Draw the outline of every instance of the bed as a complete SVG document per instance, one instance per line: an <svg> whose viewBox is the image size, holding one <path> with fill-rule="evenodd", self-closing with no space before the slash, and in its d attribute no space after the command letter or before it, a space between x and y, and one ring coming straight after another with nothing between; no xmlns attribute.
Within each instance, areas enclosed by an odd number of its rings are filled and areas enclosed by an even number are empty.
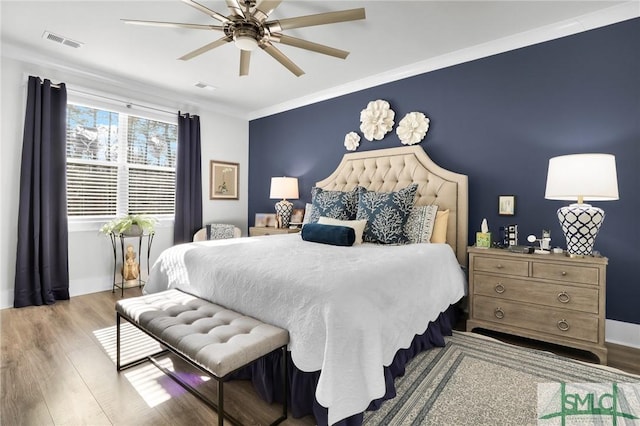
<svg viewBox="0 0 640 426"><path fill-rule="evenodd" d="M154 265L144 292L149 293L175 288L289 330L291 341L289 347L291 406L294 417L313 413L319 424L361 424L363 411L376 408L383 400L394 396L393 378L403 372L404 366L413 355L423 349L443 344L442 335L450 333L450 307L462 298L466 290L466 281L460 265L466 265L467 224L467 177L444 169L435 164L418 145L346 154L334 172L315 186L328 191L350 191L359 186L378 192L395 192L416 183L415 205L438 204L438 210L449 210L446 232L446 244L415 244L390 246L369 244L340 247L303 241L300 235L293 234L188 243L166 249ZM274 359L245 371L261 395L270 402L279 393L278 374L274 370L278 360Z"/></svg>

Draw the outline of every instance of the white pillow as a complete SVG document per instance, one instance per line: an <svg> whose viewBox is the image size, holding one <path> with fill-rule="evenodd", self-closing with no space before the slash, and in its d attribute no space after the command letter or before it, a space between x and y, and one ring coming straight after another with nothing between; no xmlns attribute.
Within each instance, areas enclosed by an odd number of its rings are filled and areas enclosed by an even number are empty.
<svg viewBox="0 0 640 426"><path fill-rule="evenodd" d="M312 215L312 209L313 207L311 203L306 203L305 208L305 210L303 220L303 225L309 223Z"/></svg>
<svg viewBox="0 0 640 426"><path fill-rule="evenodd" d="M342 220L326 217L321 216L318 221L319 224L350 227L350 228L354 229L355 235L355 240L354 244L361 244L363 241L363 234L365 226L367 222L366 220Z"/></svg>
<svg viewBox="0 0 640 426"><path fill-rule="evenodd" d="M428 243L430 242L437 214L438 205L429 205L427 206L414 206L405 225L405 232L410 243Z"/></svg>

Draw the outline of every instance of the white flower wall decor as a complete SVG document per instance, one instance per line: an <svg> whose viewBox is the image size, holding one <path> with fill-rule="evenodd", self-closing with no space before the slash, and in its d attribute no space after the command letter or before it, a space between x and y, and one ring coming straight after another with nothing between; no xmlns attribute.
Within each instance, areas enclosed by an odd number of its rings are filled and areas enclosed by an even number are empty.
<svg viewBox="0 0 640 426"><path fill-rule="evenodd" d="M361 111L360 118L361 123L360 128L364 135L365 139L370 141L383 139L384 135L393 129L395 113L390 107L389 102L382 100L376 100L368 103L367 108Z"/></svg>
<svg viewBox="0 0 640 426"><path fill-rule="evenodd" d="M357 133L352 131L346 134L344 140L344 145L348 151L354 151L359 147L360 137Z"/></svg>
<svg viewBox="0 0 640 426"><path fill-rule="evenodd" d="M410 112L400 121L396 129L396 132L402 144L411 145L419 143L425 136L429 128L430 120L423 113L417 112Z"/></svg>

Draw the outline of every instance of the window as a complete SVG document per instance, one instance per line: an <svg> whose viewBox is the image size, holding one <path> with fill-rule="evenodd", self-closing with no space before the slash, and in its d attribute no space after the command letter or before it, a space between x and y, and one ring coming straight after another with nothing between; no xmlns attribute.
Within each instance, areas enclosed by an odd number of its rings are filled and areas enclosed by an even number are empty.
<svg viewBox="0 0 640 426"><path fill-rule="evenodd" d="M129 114L69 103L67 109L67 193L69 218L113 217L129 214L174 215L175 175L177 144L177 124L155 120Z"/></svg>

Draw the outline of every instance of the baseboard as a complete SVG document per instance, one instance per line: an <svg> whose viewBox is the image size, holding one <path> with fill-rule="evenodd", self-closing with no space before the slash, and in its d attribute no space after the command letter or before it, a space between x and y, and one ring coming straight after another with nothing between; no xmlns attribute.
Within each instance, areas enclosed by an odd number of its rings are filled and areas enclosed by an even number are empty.
<svg viewBox="0 0 640 426"><path fill-rule="evenodd" d="M607 365L635 374L640 374L640 348L636 348L607 342L606 346L608 350L608 360Z"/></svg>
<svg viewBox="0 0 640 426"><path fill-rule="evenodd" d="M4 289L0 290L0 309L4 309L13 307L14 295L14 291L13 286L9 289Z"/></svg>
<svg viewBox="0 0 640 426"><path fill-rule="evenodd" d="M607 319L606 324L605 338L608 351L608 365L636 374L640 374L640 324L636 324Z"/></svg>
<svg viewBox="0 0 640 426"><path fill-rule="evenodd" d="M605 325L605 339L607 344L611 343L630 347L640 349L640 324L636 324L625 322L607 319Z"/></svg>
<svg viewBox="0 0 640 426"><path fill-rule="evenodd" d="M111 290L112 288L113 280L113 276L103 276L99 277L94 277L77 280L70 280L69 285L69 294L71 297ZM13 308L14 292L13 288L0 291L0 309Z"/></svg>
<svg viewBox="0 0 640 426"><path fill-rule="evenodd" d="M69 285L69 292L71 297L111 290L113 285L113 279L112 275L107 277L94 277L77 280L70 280Z"/></svg>

